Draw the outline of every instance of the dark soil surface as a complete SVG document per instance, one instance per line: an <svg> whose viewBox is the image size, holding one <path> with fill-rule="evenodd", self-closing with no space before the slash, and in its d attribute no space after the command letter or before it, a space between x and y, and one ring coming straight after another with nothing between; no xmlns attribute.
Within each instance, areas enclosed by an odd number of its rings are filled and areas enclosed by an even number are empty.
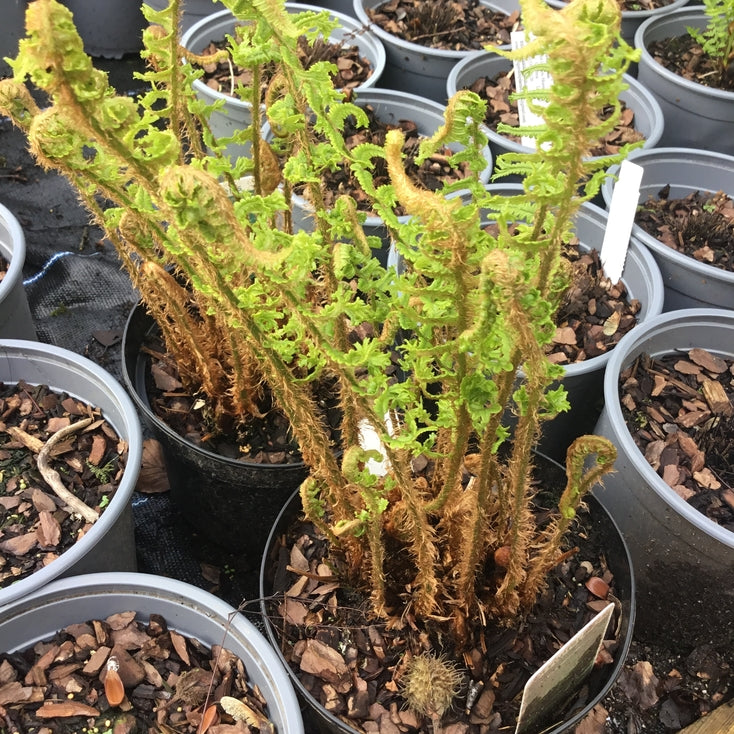
<svg viewBox="0 0 734 734"><path fill-rule="evenodd" d="M519 125L518 107L517 102L509 98L516 90L513 74L503 73L493 78L481 76L467 88L474 92L487 102L486 123L495 133L500 122L515 127ZM592 156L608 155L617 153L623 144L644 140L644 136L634 128L634 112L623 103L620 120L615 127L598 146L591 151ZM521 140L519 136L503 133L508 139L519 143ZM610 108L606 113L605 120L614 111Z"/></svg>
<svg viewBox="0 0 734 734"><path fill-rule="evenodd" d="M648 49L654 60L672 72L679 75L688 80L713 88L734 91L734 59L730 59L729 63L724 69L713 59L703 52L702 48L691 36L686 35L659 40L649 44Z"/></svg>
<svg viewBox="0 0 734 734"><path fill-rule="evenodd" d="M694 192L683 198L670 198L670 187L666 186L654 197L649 197L636 213L635 222L650 235L675 250L706 264L728 271L734 270L734 201L726 193L718 192L713 195Z"/></svg>
<svg viewBox="0 0 734 734"><path fill-rule="evenodd" d="M101 417L100 412L73 398L50 391L46 386L30 386L20 382L13 385L0 385L0 588L8 586L53 562L91 528L95 518L84 517L54 492L38 462L38 455L53 435L61 439L57 442L48 445L49 468L57 473L58 481L92 511L100 515L112 499L124 469L127 446ZM60 431L87 419L87 425L64 438Z"/></svg>
<svg viewBox="0 0 734 734"><path fill-rule="evenodd" d="M73 734L77 732L112 732L120 734L155 731L185 734L202 734L219 724L231 726L219 731L272 733L275 728L268 718L266 703L258 691L249 685L243 664L235 655L219 646L209 649L198 641L168 629L165 619L158 614L138 620L134 612L122 611L103 620L82 620L59 631L53 638L16 653L0 655L0 727L7 732L44 732L48 734ZM252 730L235 726L238 721L245 722Z"/></svg>
<svg viewBox="0 0 734 734"><path fill-rule="evenodd" d="M326 61L336 65L336 71L332 76L334 86L338 89L347 91L364 84L374 71L368 59L361 55L359 46L327 42L320 38L311 46L304 37L300 37L299 44L302 61L307 68L319 61ZM202 65L204 73L202 80L206 85L220 92L233 96L238 86L251 87L253 83L253 77L251 71L234 64L229 60L209 63ZM212 55L227 47L225 41L213 41L203 50L202 55ZM264 93L272 78L272 67L264 67L261 80L261 92Z"/></svg>
<svg viewBox="0 0 734 734"><path fill-rule="evenodd" d="M734 360L724 359L701 349L693 349L687 352L652 359L645 354L620 376L620 395L627 423L634 440L650 464L673 491L706 516L729 530L734 532L734 420L734 406L731 401L734 391Z"/></svg>
<svg viewBox="0 0 734 734"><path fill-rule="evenodd" d="M421 654L430 643L462 672L459 695L442 720L442 731L467 734L513 730L517 718L520 693L531 674L569 638L608 604L615 604L615 615L597 662L598 669L611 664L621 643L622 597L604 557L606 549L599 546L599 527L583 512L569 540L569 553L550 574L549 587L520 626L505 627L488 621L469 632L475 646L457 656L446 637L415 625L408 610L404 623L391 628L368 614L368 599L358 590L341 585L333 571L344 566L339 555L330 555L328 543L310 525L297 521L290 526L282 545L273 548L275 597L271 608L275 627L286 638L281 648L306 688L338 718L371 731L386 732L384 719L388 718L403 731L432 733L430 720L407 708L403 690L406 661ZM413 579L411 571L405 568L397 539L385 572L391 578ZM541 468L542 485L552 497L551 486L563 480L563 471ZM588 700L589 690L585 688L564 708L571 711ZM538 523L548 518L547 510L538 509ZM486 587L494 588L489 566ZM466 698L472 689L477 699Z"/></svg>
<svg viewBox="0 0 734 734"><path fill-rule="evenodd" d="M302 461L298 448L292 438L287 420L281 412L273 409L272 402L266 397L260 402L265 418L246 422L230 435L224 435L212 429L212 421L207 418L203 401L185 389L179 378L178 370L160 341L144 345L144 351L150 357L147 378L148 398L153 412L174 431L194 444L220 455L247 460L255 463L276 464L298 463Z"/></svg>
<svg viewBox="0 0 734 734"><path fill-rule="evenodd" d="M510 43L510 33L519 22L519 11L509 14L492 10L475 0L459 0L449 3L418 0L390 0L368 11L371 20L387 32L416 44L444 50L481 50L487 45L506 45Z"/></svg>

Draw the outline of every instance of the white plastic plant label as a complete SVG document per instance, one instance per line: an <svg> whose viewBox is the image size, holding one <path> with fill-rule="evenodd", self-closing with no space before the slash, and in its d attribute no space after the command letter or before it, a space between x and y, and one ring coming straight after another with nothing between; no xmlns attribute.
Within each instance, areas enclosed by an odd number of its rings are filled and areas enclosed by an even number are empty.
<svg viewBox="0 0 734 734"><path fill-rule="evenodd" d="M541 70L537 70L527 73L528 68L543 62L544 56L534 56L527 59L513 61L513 71L515 79L515 88L517 92L528 90L547 89L551 87L553 82L551 75ZM519 122L521 126L536 126L545 124L543 118L530 110L527 100L523 99L517 99ZM524 47L528 41L524 30L510 32L511 46L513 50ZM535 148L535 139L527 136L521 136L521 144L527 147Z"/></svg>
<svg viewBox="0 0 734 734"><path fill-rule="evenodd" d="M600 258L604 273L614 284L618 283L621 279L628 250L630 237L638 204L640 187L643 173L643 168L625 159L621 165L609 208L605 233L600 254Z"/></svg>
<svg viewBox="0 0 734 734"><path fill-rule="evenodd" d="M532 675L525 686L515 734L529 734L537 731L546 721L553 719L553 713L580 688L584 680L591 671L600 649L615 605L611 602L579 631L539 669Z"/></svg>

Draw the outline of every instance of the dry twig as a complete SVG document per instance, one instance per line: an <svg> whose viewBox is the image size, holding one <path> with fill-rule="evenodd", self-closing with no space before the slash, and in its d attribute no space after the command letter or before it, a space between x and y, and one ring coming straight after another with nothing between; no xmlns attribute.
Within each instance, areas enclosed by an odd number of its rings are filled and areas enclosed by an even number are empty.
<svg viewBox="0 0 734 734"><path fill-rule="evenodd" d="M87 522L92 523L99 519L99 513L87 505L66 488L61 480L59 473L51 467L48 462L52 448L64 439L88 426L93 422L93 418L86 418L63 428L53 434L44 444L37 457L37 464L39 471L44 479L57 495L74 512L82 516Z"/></svg>

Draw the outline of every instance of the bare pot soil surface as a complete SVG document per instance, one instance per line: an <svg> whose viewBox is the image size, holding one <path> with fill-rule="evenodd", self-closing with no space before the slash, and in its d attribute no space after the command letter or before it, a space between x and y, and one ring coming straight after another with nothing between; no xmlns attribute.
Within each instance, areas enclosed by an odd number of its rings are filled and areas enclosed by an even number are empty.
<svg viewBox="0 0 734 734"><path fill-rule="evenodd" d="M374 71L368 59L362 55L358 46L344 43L335 43L319 38L312 44L308 43L306 37L299 37L299 50L301 59L305 67L309 68L318 61L332 62L336 67L332 77L335 88L346 91L350 90L365 83ZM233 96L237 88L241 86L248 88L253 86L253 75L250 69L240 67L229 58L221 61L206 63L200 66L204 72L202 80L207 86L219 92ZM225 40L212 41L202 52L202 55L213 55L229 47ZM262 99L273 75L273 66L265 66L262 70L260 85Z"/></svg>
<svg viewBox="0 0 734 734"><path fill-rule="evenodd" d="M636 325L641 306L637 299L631 299L623 282L614 283L604 275L598 250L592 249L585 253L578 246L578 240L574 239L565 249L564 254L570 266L570 285L564 295L555 319L557 327L552 343L546 348L550 361L560 364L569 364L600 356L614 347L624 335Z"/></svg>
<svg viewBox="0 0 734 734"><path fill-rule="evenodd" d="M506 45L510 43L510 33L519 23L519 10L509 14L483 6L478 0L455 0L449 3L432 0L390 0L367 11L371 20L387 32L412 43L443 50L481 50L487 45Z"/></svg>
<svg viewBox="0 0 734 734"><path fill-rule="evenodd" d="M635 222L651 236L659 240L665 245L702 263L728 271L734 271L734 201L722 191L712 194L697 191L681 198L670 198L670 186L666 186L655 196L651 196L639 207L635 216Z"/></svg>
<svg viewBox="0 0 734 734"><path fill-rule="evenodd" d="M169 629L163 616L152 614L145 620L138 620L134 611L121 611L104 619L82 620L61 630L52 638L15 653L0 653L0 729L9 732L42 732L46 734L75 734L79 732L111 732L125 734L156 731L183 734L204 734L208 731L270 734L276 730L268 717L266 702L258 689L250 684L242 661L225 647L215 646L210 649L197 640Z"/></svg>
<svg viewBox="0 0 734 734"><path fill-rule="evenodd" d="M509 71L501 73L494 77L480 77L467 88L474 92L487 102L485 122L496 133L499 122L515 127L519 126L518 105L510 96L516 92L514 75ZM621 102L621 116L616 126L590 153L591 156L611 155L617 153L622 145L643 140L644 136L634 128L634 111ZM512 134L502 133L507 139L517 143L521 143L521 137ZM613 110L610 106L605 112L604 119L612 114Z"/></svg>
<svg viewBox="0 0 734 734"><path fill-rule="evenodd" d="M94 516L102 513L114 495L125 466L127 446L103 418L98 410L64 394L57 393L44 386L32 386L20 382L13 385L0 384L0 588L4 588L46 566L75 544L93 526ZM71 501L61 498L49 484L54 473L58 482L74 496ZM83 514L73 501L81 503Z"/></svg>
<svg viewBox="0 0 734 734"><path fill-rule="evenodd" d="M722 358L701 348L653 358L642 354L620 377L620 398L625 419L633 439L652 467L672 490L705 516L734 532L734 429L732 397L734 393L734 360Z"/></svg>
<svg viewBox="0 0 734 734"><path fill-rule="evenodd" d="M710 87L727 91L734 91L734 59L730 59L728 63L723 67L714 59L704 52L700 45L689 34L653 41L647 45L647 49L655 61L670 71L690 81Z"/></svg>
<svg viewBox="0 0 734 734"><path fill-rule="evenodd" d="M461 672L459 692L441 722L443 732L472 734L513 730L518 711L518 696L530 675L595 614L610 603L615 605L614 619L595 665L600 668L611 664L619 645L622 607L600 538L598 525L582 511L563 554L549 576L549 585L529 614L512 627L477 618L469 634L472 645L460 654L453 649L450 639L406 613L402 624L390 628L371 615L367 591L341 583L342 558L331 551L328 541L308 523L296 518L271 550L274 597L269 603L272 623L281 639L281 648L293 671L305 686L333 715L361 731L387 732L390 722L402 732L434 732L430 721L406 706L403 683L407 661L431 648L436 654L441 654ZM409 594L412 574L406 565L397 538L386 571L390 592L399 595ZM561 480L563 472L544 464L538 475L544 488ZM536 520L542 525L550 515L542 500L553 502L551 490L538 502ZM588 700L589 690L584 687L557 718ZM484 583L491 589L496 568L488 561Z"/></svg>

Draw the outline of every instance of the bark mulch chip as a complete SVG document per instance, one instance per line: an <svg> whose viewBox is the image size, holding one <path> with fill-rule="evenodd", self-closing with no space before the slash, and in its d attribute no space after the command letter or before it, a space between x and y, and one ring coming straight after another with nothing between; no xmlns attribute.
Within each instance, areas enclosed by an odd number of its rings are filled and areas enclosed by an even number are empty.
<svg viewBox="0 0 734 734"><path fill-rule="evenodd" d="M0 385L0 588L6 587L52 562L86 533L114 495L125 466L127 446L97 410L69 396L51 391L47 386L33 386L20 382L13 385ZM73 495L70 499L60 498L46 480L53 481L55 472L57 481ZM82 427L73 431L75 423Z"/></svg>
<svg viewBox="0 0 734 734"><path fill-rule="evenodd" d="M697 191L680 198L670 198L670 185L662 188L656 196L650 196L638 210L634 221L644 230L667 246L700 262L728 271L734 271L734 200L722 191L713 194Z"/></svg>
<svg viewBox="0 0 734 734"><path fill-rule="evenodd" d="M267 715L267 704L258 688L249 683L244 664L230 651L218 645L210 648L169 628L161 615L151 614L146 624L132 611L122 611L103 620L84 621L64 628L52 638L18 652L0 654L0 730L11 732L37 732L45 734L70 734L78 732L108 732L116 734L134 734L153 731L165 734L202 734L207 730L221 734L246 734L252 731L270 734L276 730Z"/></svg>
<svg viewBox="0 0 734 734"><path fill-rule="evenodd" d="M734 360L720 357L705 350L696 348L652 359L647 355L641 355L620 377L620 397L626 422L636 443L652 467L673 491L706 516L729 530L734 531L734 407L731 400L734 393Z"/></svg>

